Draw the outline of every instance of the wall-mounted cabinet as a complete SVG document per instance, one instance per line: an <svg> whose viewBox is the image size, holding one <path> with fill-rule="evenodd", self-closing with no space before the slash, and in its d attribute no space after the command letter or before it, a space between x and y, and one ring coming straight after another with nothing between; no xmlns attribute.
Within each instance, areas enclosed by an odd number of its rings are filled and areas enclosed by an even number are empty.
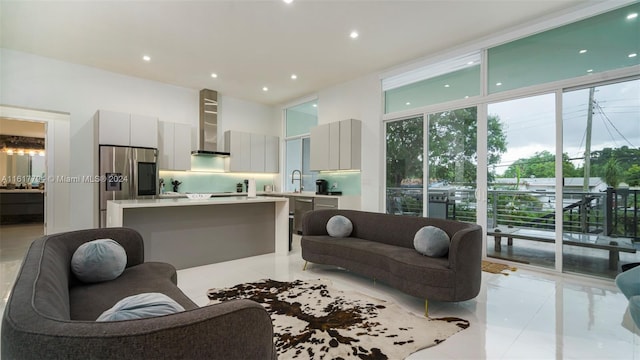
<svg viewBox="0 0 640 360"><path fill-rule="evenodd" d="M279 171L279 138L275 136L249 133L237 131L226 131L224 135L225 142L224 151L231 153L226 167L226 171L235 172L276 173Z"/></svg>
<svg viewBox="0 0 640 360"><path fill-rule="evenodd" d="M149 116L138 115L104 110L99 110L95 116L98 144L157 148L158 146L158 118Z"/></svg>
<svg viewBox="0 0 640 360"><path fill-rule="evenodd" d="M359 170L361 165L361 121L353 119L348 119L342 121L325 124L312 128L310 134L310 169L318 171L321 170Z"/></svg>
<svg viewBox="0 0 640 360"><path fill-rule="evenodd" d="M190 170L191 164L191 157L190 153L192 149L192 141L191 126L187 124L174 123L161 121L159 124L158 141L159 157L159 169L166 170Z"/></svg>

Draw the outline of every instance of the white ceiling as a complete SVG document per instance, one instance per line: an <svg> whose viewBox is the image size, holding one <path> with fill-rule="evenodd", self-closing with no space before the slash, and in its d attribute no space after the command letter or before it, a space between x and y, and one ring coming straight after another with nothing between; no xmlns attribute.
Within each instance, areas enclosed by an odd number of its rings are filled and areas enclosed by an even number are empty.
<svg viewBox="0 0 640 360"><path fill-rule="evenodd" d="M222 94L266 104L278 104L311 94L323 88L376 72L502 31L564 9L584 4L586 0L460 0L368 1L296 0L289 5L280 0L244 1L153 1L15 1L1 0L1 47L13 49L194 89L211 88ZM355 29L361 34L355 41L348 34ZM152 57L150 62L141 61L144 53ZM298 76L297 80L289 79L293 72ZM211 78L212 71L219 75L217 79ZM268 93L262 90L263 85L269 87Z"/></svg>

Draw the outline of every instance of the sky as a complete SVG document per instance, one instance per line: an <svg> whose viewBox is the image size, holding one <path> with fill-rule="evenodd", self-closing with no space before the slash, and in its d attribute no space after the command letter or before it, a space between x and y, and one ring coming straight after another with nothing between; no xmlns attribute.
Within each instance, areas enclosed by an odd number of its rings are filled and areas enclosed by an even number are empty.
<svg viewBox="0 0 640 360"><path fill-rule="evenodd" d="M488 109L489 115L498 115L503 123L507 139L507 152L502 155L501 163L495 169L497 174L503 174L511 163L519 159L533 156L535 152L546 150L555 153L555 94L546 94L533 97L508 101L489 105ZM640 148L640 79L621 83L613 84L596 87L594 97L596 102L592 124L592 151L605 148L626 146ZM570 158L580 157L584 156L589 92L589 88L563 93L563 151L569 154ZM582 165L583 160L577 160L573 162L577 166Z"/></svg>

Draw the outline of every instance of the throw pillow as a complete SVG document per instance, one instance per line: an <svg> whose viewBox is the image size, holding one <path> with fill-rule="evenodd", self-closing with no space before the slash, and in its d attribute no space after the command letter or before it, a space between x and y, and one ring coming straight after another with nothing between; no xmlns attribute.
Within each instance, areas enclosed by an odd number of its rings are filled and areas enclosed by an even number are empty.
<svg viewBox="0 0 640 360"><path fill-rule="evenodd" d="M166 315L184 311L185 309L174 300L162 293L144 293L127 297L119 301L111 308L101 314L96 321L116 321L138 319Z"/></svg>
<svg viewBox="0 0 640 360"><path fill-rule="evenodd" d="M353 229L353 226L350 220L344 216L340 215L335 215L328 220L326 228L329 235L333 237L348 237L351 233Z"/></svg>
<svg viewBox="0 0 640 360"><path fill-rule="evenodd" d="M80 280L88 283L112 280L120 276L126 267L127 259L126 251L120 244L111 239L100 239L87 242L78 247L72 256L71 265L72 271L76 276Z"/></svg>
<svg viewBox="0 0 640 360"><path fill-rule="evenodd" d="M447 233L442 229L432 226L424 226L414 235L414 248L421 254L432 257L441 257L446 255L449 251L450 239Z"/></svg>

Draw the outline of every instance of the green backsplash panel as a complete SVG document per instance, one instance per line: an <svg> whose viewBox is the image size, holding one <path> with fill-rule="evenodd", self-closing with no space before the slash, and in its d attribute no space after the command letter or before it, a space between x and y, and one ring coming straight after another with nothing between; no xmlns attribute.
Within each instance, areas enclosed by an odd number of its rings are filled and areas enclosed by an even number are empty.
<svg viewBox="0 0 640 360"><path fill-rule="evenodd" d="M271 174L246 174L224 173L189 171L160 171L160 178L164 179L165 185L165 191L172 191L171 179L180 181L182 184L179 185L178 191L182 193L199 193L222 192L236 192L236 183L243 183L244 180L254 178L256 182L257 191L262 191L265 185L269 185L273 184L275 175Z"/></svg>
<svg viewBox="0 0 640 360"><path fill-rule="evenodd" d="M361 176L360 172L320 172L317 177L319 179L324 179L328 181L328 185L331 190L335 190L342 191L343 195L361 195ZM331 189L334 183L338 184L337 188Z"/></svg>

